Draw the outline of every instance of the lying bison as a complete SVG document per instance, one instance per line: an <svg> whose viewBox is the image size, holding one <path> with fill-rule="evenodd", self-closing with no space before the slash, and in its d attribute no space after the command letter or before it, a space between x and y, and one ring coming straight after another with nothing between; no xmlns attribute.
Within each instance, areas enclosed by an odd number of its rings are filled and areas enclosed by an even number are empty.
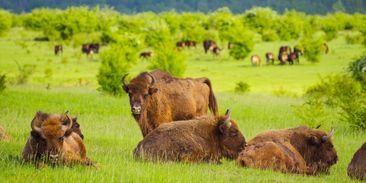
<svg viewBox="0 0 366 183"><path fill-rule="evenodd" d="M215 96L212 89L210 80L204 77L195 79L189 78L182 79L173 77L168 73L161 70L157 70L150 72L143 72L133 79L126 85L125 80L127 74L123 76L122 80L123 88L129 96L130 104L132 113L135 119L138 123L144 137L150 132L161 124L173 121L192 119L198 116L206 115L209 108L216 116L218 109Z"/></svg>
<svg viewBox="0 0 366 183"><path fill-rule="evenodd" d="M362 180L366 180L366 143L364 143L361 147L354 155L349 165L348 166L347 173L349 177L356 179Z"/></svg>
<svg viewBox="0 0 366 183"><path fill-rule="evenodd" d="M225 116L221 116L201 117L196 119L184 121L177 121L170 123L163 124L154 130L143 139L134 150L134 158L155 161L172 161L195 162L204 162L219 163L221 158L224 157L231 159L235 159L240 151L245 147L245 140L236 123L230 119L230 112L228 111Z"/></svg>
<svg viewBox="0 0 366 183"><path fill-rule="evenodd" d="M47 160L58 163L69 164L78 163L86 165L92 165L92 163L86 156L86 148L82 140L83 136L80 131L78 123L76 122L76 118L72 119L67 113L61 115L57 114L50 114L41 112L37 112L34 118L31 123L31 129L32 127L31 135L28 139L23 151L23 159L26 161L37 161L42 159Z"/></svg>
<svg viewBox="0 0 366 183"><path fill-rule="evenodd" d="M237 164L240 166L250 167L264 169L271 169L287 173L293 173L315 175L322 172L327 172L331 166L337 162L337 155L332 143L331 138L334 132L334 129L328 134L320 130L306 127L298 127L290 129L269 131L258 135L248 143L246 147L239 155L237 159Z"/></svg>

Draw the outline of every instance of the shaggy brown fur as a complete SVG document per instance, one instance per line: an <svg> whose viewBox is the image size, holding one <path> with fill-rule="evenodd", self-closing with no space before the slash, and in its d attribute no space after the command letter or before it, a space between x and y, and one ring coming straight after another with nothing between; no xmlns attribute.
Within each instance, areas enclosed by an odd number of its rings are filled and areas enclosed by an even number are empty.
<svg viewBox="0 0 366 183"><path fill-rule="evenodd" d="M355 179L366 180L366 143L364 143L361 147L354 155L349 165L348 166L347 172L348 176Z"/></svg>
<svg viewBox="0 0 366 183"><path fill-rule="evenodd" d="M161 70L156 70L149 73L145 72L142 73L135 78L128 84L123 84L124 90L129 94L131 110L142 131L144 137L150 132L161 124L173 121L191 119L198 116L206 115L209 108L216 116L218 109L216 99L214 95L210 81L208 78L195 78L197 79L188 78L182 79L176 78Z"/></svg>
<svg viewBox="0 0 366 183"><path fill-rule="evenodd" d="M231 159L235 159L240 151L245 147L245 139L239 130L238 127L234 121L230 119L230 113L225 116L217 117L201 117L196 119L184 121L177 121L170 123L163 124L157 128L145 137L134 150L134 156L136 158L154 161L172 161L195 162L206 162L219 163L221 158L224 157Z"/></svg>
<svg viewBox="0 0 366 183"><path fill-rule="evenodd" d="M10 137L6 134L5 130L1 127L0 128L0 140L9 141Z"/></svg>
<svg viewBox="0 0 366 183"><path fill-rule="evenodd" d="M248 142L247 146L240 154L237 160L238 166L243 166L264 169L271 169L287 173L293 173L314 175L323 172L327 172L331 166L337 162L337 155L330 138L326 133L317 129L311 129L307 127L298 127L289 129L268 131L258 135L255 138Z"/></svg>
<svg viewBox="0 0 366 183"><path fill-rule="evenodd" d="M73 122L77 119L73 119L66 114L61 115L55 114L50 114L41 112L37 112L31 124L32 129L31 134L24 148L23 153L23 159L27 161L31 161L33 160L37 161L44 157L47 160L54 162L68 164L78 163L86 165L92 165L92 163L86 156L86 148L80 135L74 132L72 128L76 128L76 126L73 126Z"/></svg>

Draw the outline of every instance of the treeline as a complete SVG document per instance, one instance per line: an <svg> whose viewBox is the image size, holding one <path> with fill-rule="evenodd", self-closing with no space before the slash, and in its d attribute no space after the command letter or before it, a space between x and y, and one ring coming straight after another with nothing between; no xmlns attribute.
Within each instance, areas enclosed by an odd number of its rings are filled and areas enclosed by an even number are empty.
<svg viewBox="0 0 366 183"><path fill-rule="evenodd" d="M233 13L241 13L254 7L269 7L274 10L281 13L285 12L287 10L294 10L304 12L308 14L325 14L338 11L341 11L349 13L366 13L366 1L362 0L281 0L247 0L243 1L231 0L156 0L61 0L63 1L57 0L2 0L0 3L0 7L15 12L28 12L36 8L44 7L65 9L70 6L77 6L86 5L90 7L101 6L101 7L106 6L112 7L116 10L125 13L135 13L149 11L158 12L169 11L173 9L179 12L189 11L192 12L211 12L221 7L229 7Z"/></svg>

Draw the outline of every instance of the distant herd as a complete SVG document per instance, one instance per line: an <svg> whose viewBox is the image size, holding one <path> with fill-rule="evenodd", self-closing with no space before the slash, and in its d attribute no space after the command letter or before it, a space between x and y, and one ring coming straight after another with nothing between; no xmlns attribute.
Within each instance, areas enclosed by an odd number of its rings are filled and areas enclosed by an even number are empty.
<svg viewBox="0 0 366 183"><path fill-rule="evenodd" d="M286 45L287 46L280 46L277 59L280 65L288 64L292 65L296 62L298 65L300 62L300 56L304 56L304 48L296 46L292 50L290 46ZM210 50L214 55L218 56L223 49L219 47L214 40L204 40L203 43L204 52L207 54ZM82 48L81 51L87 55L98 54L101 44L97 43L89 43L85 44L82 44ZM184 40L176 42L176 47L179 51L184 48L192 48L190 47L196 48L197 42L190 40ZM266 64L274 64L276 59L273 52L266 52L265 55L266 60ZM253 66L261 66L261 59L259 55L253 54L255 55L251 55L250 60ZM144 51L139 54L139 58L144 59L148 59L153 56L152 51ZM60 44L54 45L54 53L56 56L62 54L63 50L63 46ZM329 48L326 42L322 44L325 54L329 53ZM229 41L227 48L229 49L233 48L234 44Z"/></svg>
<svg viewBox="0 0 366 183"><path fill-rule="evenodd" d="M136 160L140 160L156 162L174 161L181 162L204 163L219 164L222 158L236 161L236 166L261 169L269 169L285 173L309 175L318 175L322 173L328 173L330 168L338 161L337 153L331 139L334 134L334 128L327 133L317 128L311 128L304 126L279 130L271 130L259 134L247 142L228 109L224 115L219 115L218 104L210 81L207 77L197 78L177 78L162 70L155 70L151 72L143 72L126 83L127 73L121 79L122 87L129 97L132 115L140 127L143 138L133 151L133 155ZM86 147L83 141L84 137L76 117L70 116L68 112L61 114L53 114L41 112L37 112L31 122L31 132L23 151L23 160L37 163L42 162L65 165L81 164L94 167L96 163L88 158ZM348 167L347 174L352 178L366 180L366 142L355 154ZM0 128L0 138L4 130ZM211 114L207 114L210 109Z"/></svg>

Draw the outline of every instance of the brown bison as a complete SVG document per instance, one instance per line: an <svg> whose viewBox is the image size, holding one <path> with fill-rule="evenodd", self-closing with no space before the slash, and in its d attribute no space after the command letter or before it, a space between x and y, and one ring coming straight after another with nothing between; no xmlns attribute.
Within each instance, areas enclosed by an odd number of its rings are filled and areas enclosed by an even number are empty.
<svg viewBox="0 0 366 183"><path fill-rule="evenodd" d="M55 45L54 48L54 53L56 56L62 54L63 50L63 47L60 43L59 45Z"/></svg>
<svg viewBox="0 0 366 183"><path fill-rule="evenodd" d="M84 53L88 55L97 54L99 53L100 45L99 43L86 43L88 44L83 44L82 47L82 53Z"/></svg>
<svg viewBox="0 0 366 183"><path fill-rule="evenodd" d="M83 136L80 131L79 125L76 121L76 118L71 118L67 113L59 115L60 114L50 114L41 112L37 112L34 118L31 123L31 129L32 127L31 135L28 139L23 151L23 159L26 161L37 161L43 159L55 163L71 164L76 163L87 165L92 165L92 162L87 158L86 153L86 148L82 140Z"/></svg>
<svg viewBox="0 0 366 183"><path fill-rule="evenodd" d="M195 41L187 40L185 41L184 42L185 46L189 48L192 47L196 48L196 46L197 42Z"/></svg>
<svg viewBox="0 0 366 183"><path fill-rule="evenodd" d="M284 64L289 60L289 56L292 51L291 52L291 47L289 46L281 46L279 50L278 57L279 62L280 60L280 64Z"/></svg>
<svg viewBox="0 0 366 183"><path fill-rule="evenodd" d="M212 40L205 40L203 43L203 45L205 53L207 53L208 50L214 50L215 47L217 51L220 51L216 44L216 42ZM216 54L215 51L214 53Z"/></svg>
<svg viewBox="0 0 366 183"><path fill-rule="evenodd" d="M334 148L331 140L334 130L327 134L323 131L302 126L300 127L290 129L269 131L258 135L253 139L249 141L246 147L239 155L237 159L237 164L240 166L250 167L264 169L271 169L287 173L293 173L315 175L322 172L328 172L329 168L337 162L337 154Z"/></svg>
<svg viewBox="0 0 366 183"><path fill-rule="evenodd" d="M213 92L210 80L206 77L193 79L189 78L182 79L173 77L168 73L161 70L157 70L150 72L143 72L133 79L127 84L125 83L126 73L122 78L122 84L125 91L129 95L131 110L133 115L140 127L144 137L151 131L161 124L173 121L190 119L207 114L208 108L216 115L218 110L216 99Z"/></svg>
<svg viewBox="0 0 366 183"><path fill-rule="evenodd" d="M259 56L257 55L252 55L251 58L251 62L253 66L260 66L261 62L261 60Z"/></svg>
<svg viewBox="0 0 366 183"><path fill-rule="evenodd" d="M151 57L152 56L152 52L148 51L149 52L141 52L139 56L141 58L142 58L146 59Z"/></svg>
<svg viewBox="0 0 366 183"><path fill-rule="evenodd" d="M366 143L364 143L361 147L354 155L349 165L348 166L347 173L349 177L356 179L362 180L366 180Z"/></svg>
<svg viewBox="0 0 366 183"><path fill-rule="evenodd" d="M163 124L154 130L143 139L137 146L134 151L135 158L153 161L172 161L195 162L203 162L220 163L220 159L223 157L230 159L235 159L240 151L245 147L245 139L235 122L230 119L230 113L228 110L225 116L218 116L202 117L185 121L175 121L171 123Z"/></svg>
<svg viewBox="0 0 366 183"><path fill-rule="evenodd" d="M186 46L185 43L186 45L185 41L178 41L180 42L176 42L176 47L179 48L184 48Z"/></svg>
<svg viewBox="0 0 366 183"><path fill-rule="evenodd" d="M270 63L274 64L275 58L272 52L267 52L265 55L266 59L266 63L269 64Z"/></svg>

